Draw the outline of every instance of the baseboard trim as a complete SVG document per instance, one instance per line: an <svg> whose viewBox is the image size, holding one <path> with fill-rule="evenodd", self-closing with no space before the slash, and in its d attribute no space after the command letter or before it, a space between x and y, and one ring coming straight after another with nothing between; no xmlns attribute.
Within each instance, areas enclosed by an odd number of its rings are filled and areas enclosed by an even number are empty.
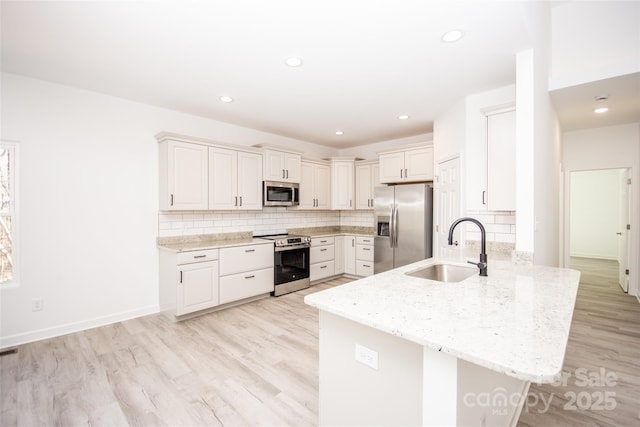
<svg viewBox="0 0 640 427"><path fill-rule="evenodd" d="M134 310L123 312L72 323L57 326L4 337L0 337L0 350L6 348L55 337L86 330L119 322L159 312L159 305L153 305Z"/></svg>

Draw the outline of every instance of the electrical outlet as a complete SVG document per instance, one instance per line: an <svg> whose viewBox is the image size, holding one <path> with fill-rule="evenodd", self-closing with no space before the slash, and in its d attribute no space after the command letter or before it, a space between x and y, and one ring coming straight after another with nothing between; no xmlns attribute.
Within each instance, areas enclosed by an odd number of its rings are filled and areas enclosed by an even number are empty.
<svg viewBox="0 0 640 427"><path fill-rule="evenodd" d="M376 370L378 369L378 352L375 351L356 343L355 346L355 360Z"/></svg>
<svg viewBox="0 0 640 427"><path fill-rule="evenodd" d="M34 312L43 310L43 306L44 302L42 298L40 298L32 300L32 311Z"/></svg>

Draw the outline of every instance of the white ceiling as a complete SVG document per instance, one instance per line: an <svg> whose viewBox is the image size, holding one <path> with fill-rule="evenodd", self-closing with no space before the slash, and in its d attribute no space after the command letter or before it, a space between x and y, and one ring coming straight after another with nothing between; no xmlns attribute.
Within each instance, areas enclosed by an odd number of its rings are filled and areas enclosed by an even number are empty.
<svg viewBox="0 0 640 427"><path fill-rule="evenodd" d="M434 118L464 96L515 82L515 53L531 46L520 1L326 0L322 1L280 0L260 1L218 0L194 2L177 1L111 2L1 2L2 70L146 103L337 148L342 148L431 132ZM444 44L439 39L446 30L460 27L466 36L458 43ZM284 60L292 56L302 57L304 64L298 68L285 67ZM575 102L577 94L556 97L561 104ZM235 98L231 104L221 103L219 97L225 95ZM409 120L397 120L399 114L409 114ZM336 137L335 130L344 130L344 135Z"/></svg>

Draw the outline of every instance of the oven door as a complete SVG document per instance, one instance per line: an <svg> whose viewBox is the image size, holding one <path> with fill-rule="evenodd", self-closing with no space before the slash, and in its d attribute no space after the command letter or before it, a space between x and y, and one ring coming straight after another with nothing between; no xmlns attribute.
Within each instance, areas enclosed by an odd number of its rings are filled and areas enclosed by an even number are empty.
<svg viewBox="0 0 640 427"><path fill-rule="evenodd" d="M275 286L304 279L309 279L310 275L310 266L309 262L310 250L308 246L307 247L287 248L276 248L275 253L274 274Z"/></svg>

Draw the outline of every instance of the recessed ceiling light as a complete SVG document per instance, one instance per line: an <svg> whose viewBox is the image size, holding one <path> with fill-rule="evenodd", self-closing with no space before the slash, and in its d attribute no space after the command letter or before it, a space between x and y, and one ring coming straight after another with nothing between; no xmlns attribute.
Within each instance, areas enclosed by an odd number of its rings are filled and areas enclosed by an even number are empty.
<svg viewBox="0 0 640 427"><path fill-rule="evenodd" d="M398 118L400 120L405 120L409 119L409 115L399 115Z"/></svg>
<svg viewBox="0 0 640 427"><path fill-rule="evenodd" d="M290 57L285 60L285 64L290 67L299 67L301 66L303 62L301 58L295 57Z"/></svg>
<svg viewBox="0 0 640 427"><path fill-rule="evenodd" d="M442 42L447 43L451 43L455 42L459 40L463 37L464 33L460 30L459 29L456 29L448 31L442 35L441 40Z"/></svg>
<svg viewBox="0 0 640 427"><path fill-rule="evenodd" d="M335 132L335 136L336 135L340 136L344 134L344 132L339 130Z"/></svg>
<svg viewBox="0 0 640 427"><path fill-rule="evenodd" d="M233 102L233 98L232 98L228 96L222 96L219 98L222 102L229 103Z"/></svg>
<svg viewBox="0 0 640 427"><path fill-rule="evenodd" d="M600 114L606 113L608 111L608 107L599 107L595 109L594 108L594 112Z"/></svg>

